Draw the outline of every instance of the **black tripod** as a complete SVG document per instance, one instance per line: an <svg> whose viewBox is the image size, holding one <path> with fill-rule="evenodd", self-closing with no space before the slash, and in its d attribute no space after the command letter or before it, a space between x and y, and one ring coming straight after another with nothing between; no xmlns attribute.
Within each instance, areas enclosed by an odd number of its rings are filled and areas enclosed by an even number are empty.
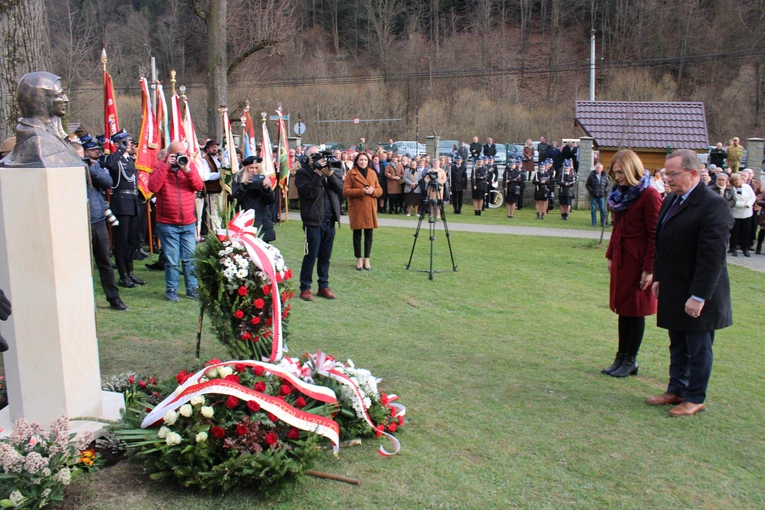
<svg viewBox="0 0 765 510"><path fill-rule="evenodd" d="M444 204L442 199L435 198L439 196L442 186L432 174L428 183L427 196L433 198L429 198L420 213L409 261L406 266L407 271L410 268L416 244L424 217L428 215L429 234L430 244L430 261L429 270L417 270L423 272L429 272L429 280L433 280L433 276L435 272L448 272L448 270L434 271L433 266L433 256L437 217L433 215L435 214L438 207L444 228L451 259L453 272L457 271L450 240L450 236L444 208ZM420 182L421 186L425 184L424 177Z"/></svg>

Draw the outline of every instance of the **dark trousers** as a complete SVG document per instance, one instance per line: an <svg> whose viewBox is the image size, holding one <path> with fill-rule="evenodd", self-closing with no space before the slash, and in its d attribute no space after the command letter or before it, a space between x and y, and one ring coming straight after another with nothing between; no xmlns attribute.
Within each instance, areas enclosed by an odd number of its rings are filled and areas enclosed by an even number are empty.
<svg viewBox="0 0 765 510"><path fill-rule="evenodd" d="M114 249L115 263L118 268L125 268L127 264L134 260L134 252L139 246L139 230L140 224L138 216L116 215L119 222L118 226L112 228Z"/></svg>
<svg viewBox="0 0 765 510"><path fill-rule="evenodd" d="M619 315L618 320L619 346L618 352L620 352L633 357L637 356L644 335L645 325L645 317L631 317Z"/></svg>
<svg viewBox="0 0 765 510"><path fill-rule="evenodd" d="M462 208L464 191L453 191L451 197L454 210L455 213L461 213Z"/></svg>
<svg viewBox="0 0 765 510"><path fill-rule="evenodd" d="M736 251L738 245L743 250L748 250L751 242L750 235L750 230L751 218L737 218L735 220L730 239L730 250Z"/></svg>
<svg viewBox="0 0 765 510"><path fill-rule="evenodd" d="M363 229L364 239L364 258L368 258L370 257L373 238L373 229ZM358 229L353 231L353 243L355 258L362 258L361 245L362 229Z"/></svg>
<svg viewBox="0 0 765 510"><path fill-rule="evenodd" d="M114 299L119 297L119 292L115 282L115 278L109 257L109 237L105 219L91 224L92 251L99 274L102 287L108 301L110 302Z"/></svg>
<svg viewBox="0 0 765 510"><path fill-rule="evenodd" d="M670 379L667 391L683 398L692 403L705 403L706 391L712 368L713 360L713 353L712 348L714 340L714 331L702 332L690 332L669 330L670 346L670 367L669 371Z"/></svg>
<svg viewBox="0 0 765 510"><path fill-rule="evenodd" d="M148 216L146 213L146 203L141 203L138 208L138 213L137 217L138 225L138 244L137 248L141 248L143 244L148 244L147 238L148 232Z"/></svg>
<svg viewBox="0 0 765 510"><path fill-rule="evenodd" d="M335 230L334 223L330 220L326 220L322 226L304 226L305 242L305 254L302 263L300 275L300 290L310 290L312 281L313 268L318 259L317 272L319 289L329 288L328 279L329 275L330 259L332 251L335 234Z"/></svg>

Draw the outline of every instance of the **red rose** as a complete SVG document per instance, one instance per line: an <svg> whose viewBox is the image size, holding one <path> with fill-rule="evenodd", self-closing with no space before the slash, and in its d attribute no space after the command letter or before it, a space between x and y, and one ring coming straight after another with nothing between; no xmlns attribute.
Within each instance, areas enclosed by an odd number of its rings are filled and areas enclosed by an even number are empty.
<svg viewBox="0 0 765 510"><path fill-rule="evenodd" d="M263 335L264 338L270 338L272 336L272 332L270 331L266 331Z"/></svg>
<svg viewBox="0 0 765 510"><path fill-rule="evenodd" d="M401 414L398 418L398 425L400 426L404 424L404 416L402 415Z"/></svg>
<svg viewBox="0 0 765 510"><path fill-rule="evenodd" d="M245 296L247 293L248 292L246 286L242 285L238 290L238 294L241 296Z"/></svg>
<svg viewBox="0 0 765 510"><path fill-rule="evenodd" d="M267 416L270 421L274 423L277 423L278 419L276 416L270 413L267 413Z"/></svg>
<svg viewBox="0 0 765 510"><path fill-rule="evenodd" d="M375 433L376 437L380 437L382 434L384 430L384 425L381 424L376 427L375 428Z"/></svg>
<svg viewBox="0 0 765 510"><path fill-rule="evenodd" d="M298 429L293 427L288 431L288 433L287 437L294 440L299 439L300 435L300 433Z"/></svg>
<svg viewBox="0 0 765 510"><path fill-rule="evenodd" d="M242 319L244 316L244 312L241 310L236 310L234 313L234 317L238 319Z"/></svg>
<svg viewBox="0 0 765 510"><path fill-rule="evenodd" d="M156 378L152 377L150 377L149 380L149 384L156 385L158 381L157 380Z"/></svg>
<svg viewBox="0 0 765 510"><path fill-rule="evenodd" d="M265 438L266 442L271 446L275 446L278 441L278 438L276 434L272 432L268 434L267 434Z"/></svg>
<svg viewBox="0 0 765 510"><path fill-rule="evenodd" d="M389 432L391 432L392 433L396 431L397 425L394 421L393 423L389 424L388 428Z"/></svg>
<svg viewBox="0 0 765 510"><path fill-rule="evenodd" d="M285 384L282 384L280 388L280 394L285 396L290 394L292 391L291 387L289 385Z"/></svg>
<svg viewBox="0 0 765 510"><path fill-rule="evenodd" d="M217 364L221 363L221 361L217 359L211 359L204 365L205 367L208 366Z"/></svg>
<svg viewBox="0 0 765 510"><path fill-rule="evenodd" d="M287 293L285 290L283 293L282 291L281 298L282 302L286 301L287 297Z"/></svg>
<svg viewBox="0 0 765 510"><path fill-rule="evenodd" d="M260 411L261 407L257 401L252 400L247 402L247 406L251 411L256 412Z"/></svg>
<svg viewBox="0 0 765 510"><path fill-rule="evenodd" d="M147 384L146 381L142 380L139 381L139 386L142 388L146 388Z"/></svg>
<svg viewBox="0 0 765 510"><path fill-rule="evenodd" d="M239 401L239 399L233 396L229 396L226 402L226 406L228 409L232 409L238 405Z"/></svg>
<svg viewBox="0 0 765 510"><path fill-rule="evenodd" d="M248 431L248 429L245 425L240 423L241 424L237 424L236 429L236 431L237 435L241 436L245 435Z"/></svg>
<svg viewBox="0 0 765 510"><path fill-rule="evenodd" d="M270 294L272 289L271 285L267 285L269 284L262 286L263 293L266 295L268 295Z"/></svg>
<svg viewBox="0 0 765 510"><path fill-rule="evenodd" d="M160 393L158 392L154 392L153 395L155 397L160 397Z"/></svg>
<svg viewBox="0 0 765 510"><path fill-rule="evenodd" d="M276 279L277 283L281 283L283 280L283 279L280 273L277 273L276 275Z"/></svg>
<svg viewBox="0 0 765 510"><path fill-rule="evenodd" d="M238 383L241 381L240 380L239 376L232 374L228 375L227 375L224 380L229 381L236 383Z"/></svg>
<svg viewBox="0 0 765 510"><path fill-rule="evenodd" d="M292 299L294 295L294 293L295 292L291 291L289 293L289 299Z"/></svg>
<svg viewBox="0 0 765 510"><path fill-rule="evenodd" d="M293 274L291 270L292 269L286 269L285 272L285 279L288 280L292 278Z"/></svg>
<svg viewBox="0 0 765 510"><path fill-rule="evenodd" d="M384 393L381 396L381 404L386 407L389 402L388 395Z"/></svg>
<svg viewBox="0 0 765 510"><path fill-rule="evenodd" d="M270 316L266 321L266 326L271 326L273 322L273 320Z"/></svg>
<svg viewBox="0 0 765 510"><path fill-rule="evenodd" d="M215 426L211 428L211 431L214 437L218 439L222 439L225 435L225 429L221 427Z"/></svg>
<svg viewBox="0 0 765 510"><path fill-rule="evenodd" d="M177 374L176 379L176 380L178 384L182 384L187 381L191 374L189 374L185 369L183 370Z"/></svg>
<svg viewBox="0 0 765 510"><path fill-rule="evenodd" d="M391 413L390 413L392 417L395 416L395 415L397 411L398 410L392 407L390 409Z"/></svg>
<svg viewBox="0 0 765 510"><path fill-rule="evenodd" d="M260 323L261 322L261 318L257 316L253 317L250 322L252 323L250 324L256 325Z"/></svg>
<svg viewBox="0 0 765 510"><path fill-rule="evenodd" d="M247 368L246 365L237 363L237 364L234 365L236 372L240 373L245 372Z"/></svg>
<svg viewBox="0 0 765 510"><path fill-rule="evenodd" d="M254 389L255 391L264 392L266 391L266 384L263 382L256 382L254 386Z"/></svg>
<svg viewBox="0 0 765 510"><path fill-rule="evenodd" d="M258 365L253 368L254 374L257 376L263 376L265 369L261 366Z"/></svg>
<svg viewBox="0 0 765 510"><path fill-rule="evenodd" d="M263 299L262 298L258 298L253 302L253 306L258 309L262 309L264 307L265 303Z"/></svg>
<svg viewBox="0 0 765 510"><path fill-rule="evenodd" d="M295 402L295 406L299 408L305 407L306 403L303 397L301 396L302 397L298 397Z"/></svg>
<svg viewBox="0 0 765 510"><path fill-rule="evenodd" d="M241 338L244 340L249 340L252 338L252 334L249 332L244 332Z"/></svg>
<svg viewBox="0 0 765 510"><path fill-rule="evenodd" d="M132 374L128 379L128 383L132 385L135 381L135 378Z"/></svg>

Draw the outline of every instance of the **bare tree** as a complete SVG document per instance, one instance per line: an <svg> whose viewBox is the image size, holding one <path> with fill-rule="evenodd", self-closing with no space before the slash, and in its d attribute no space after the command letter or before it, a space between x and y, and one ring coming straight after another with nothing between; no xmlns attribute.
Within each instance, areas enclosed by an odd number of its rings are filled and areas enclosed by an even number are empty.
<svg viewBox="0 0 765 510"><path fill-rule="evenodd" d="M62 77L67 94L71 95L72 89L85 82L92 80L101 67L94 65L93 57L100 43L99 39L100 31L89 2L84 3L82 9L73 9L71 3L67 0L63 5L59 5L59 10L51 13L51 20L52 29L57 35L51 42L51 47L53 71ZM76 115L76 111L69 111L70 116Z"/></svg>
<svg viewBox="0 0 765 510"><path fill-rule="evenodd" d="M404 13L405 8L402 0L361 0L360 3L362 19L366 21L369 27L369 34L366 41L375 54L379 59L383 74L387 74L390 51L395 40L399 17Z"/></svg>
<svg viewBox="0 0 765 510"><path fill-rule="evenodd" d="M47 27L45 0L27 0L25 1L0 1L0 75L0 136L3 139L14 134L16 121L19 115L16 99L17 84L21 76L29 72L51 70L49 50L49 32L41 27Z"/></svg>

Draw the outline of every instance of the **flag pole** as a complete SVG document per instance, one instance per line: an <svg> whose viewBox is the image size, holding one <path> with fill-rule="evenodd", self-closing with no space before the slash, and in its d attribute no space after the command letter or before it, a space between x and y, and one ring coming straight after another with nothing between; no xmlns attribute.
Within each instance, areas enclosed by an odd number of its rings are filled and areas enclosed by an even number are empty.
<svg viewBox="0 0 765 510"><path fill-rule="evenodd" d="M177 95L176 94L176 71L172 69L170 73L171 77L171 96Z"/></svg>

